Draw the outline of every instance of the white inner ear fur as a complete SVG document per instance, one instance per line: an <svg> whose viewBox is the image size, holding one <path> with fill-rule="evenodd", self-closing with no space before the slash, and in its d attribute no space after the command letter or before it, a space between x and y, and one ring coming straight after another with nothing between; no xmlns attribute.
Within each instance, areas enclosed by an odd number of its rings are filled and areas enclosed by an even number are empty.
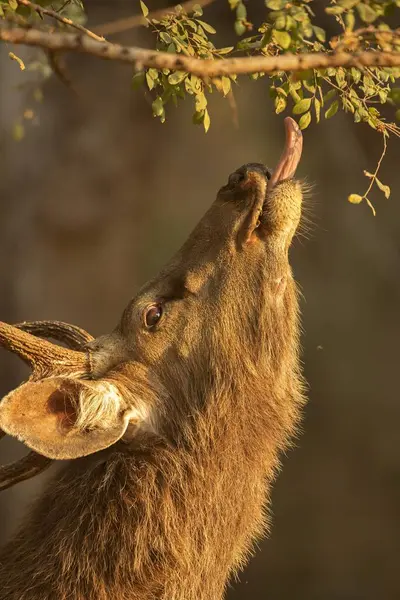
<svg viewBox="0 0 400 600"><path fill-rule="evenodd" d="M121 393L117 386L111 382L99 382L92 382L82 385L77 401L78 407L78 413L75 427L81 430L98 428L101 429L107 429L115 427L116 421L120 420L124 421L127 428L130 422L137 426L149 422L149 407L140 399L130 397L129 405Z"/></svg>

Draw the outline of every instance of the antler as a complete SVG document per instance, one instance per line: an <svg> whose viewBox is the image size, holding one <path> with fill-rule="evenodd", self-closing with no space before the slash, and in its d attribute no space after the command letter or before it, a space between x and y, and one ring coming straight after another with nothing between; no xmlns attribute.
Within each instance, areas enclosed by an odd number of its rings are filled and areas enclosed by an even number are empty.
<svg viewBox="0 0 400 600"><path fill-rule="evenodd" d="M35 380L43 377L47 375L55 375L63 373L73 373L77 376L87 376L90 369L88 355L82 352L65 348L51 343L46 340L37 337L23 330L24 324L21 324L20 328L0 321L0 345L4 347L17 355L32 367L33 371L31 379ZM39 321L35 324L25 324L25 326L43 330L49 329L49 322L41 322L47 324L41 326ZM65 338L65 329L56 326L53 330ZM94 339L88 334L86 334L87 338Z"/></svg>
<svg viewBox="0 0 400 600"><path fill-rule="evenodd" d="M90 354L82 351L85 344L94 339L90 334L78 327L65 323L54 321L35 321L21 323L14 326L0 321L0 345L16 354L33 368L30 380L35 380L51 375L72 374L76 377L86 377L91 374ZM15 462L0 468L0 492L20 482L30 478L42 472L50 466L52 460L32 450L27 456ZM61 347L41 338L42 337L50 337L66 344L68 348ZM5 432L0 429L0 439L5 436Z"/></svg>
<svg viewBox="0 0 400 600"><path fill-rule="evenodd" d="M82 350L83 346L94 339L92 335L77 326L62 322L56 321L34 321L32 322L23 322L15 325L17 328L37 336L47 338L52 338L66 344L68 348L76 350Z"/></svg>
<svg viewBox="0 0 400 600"><path fill-rule="evenodd" d="M0 492L20 482L31 478L47 469L53 461L52 460L33 451L32 451L23 458L10 464L0 468Z"/></svg>

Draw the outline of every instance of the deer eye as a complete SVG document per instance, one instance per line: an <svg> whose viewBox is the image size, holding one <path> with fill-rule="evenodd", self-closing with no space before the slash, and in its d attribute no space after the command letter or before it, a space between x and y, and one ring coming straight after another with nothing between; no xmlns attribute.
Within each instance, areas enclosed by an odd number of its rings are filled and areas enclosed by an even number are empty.
<svg viewBox="0 0 400 600"><path fill-rule="evenodd" d="M161 304L152 304L145 310L144 315L144 320L145 326L149 329L153 328L160 320L162 316L163 310Z"/></svg>

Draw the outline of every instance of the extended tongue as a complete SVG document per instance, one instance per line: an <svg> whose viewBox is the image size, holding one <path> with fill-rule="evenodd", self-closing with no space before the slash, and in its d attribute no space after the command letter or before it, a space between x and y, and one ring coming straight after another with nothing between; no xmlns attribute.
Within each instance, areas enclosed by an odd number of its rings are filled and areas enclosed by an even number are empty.
<svg viewBox="0 0 400 600"><path fill-rule="evenodd" d="M286 137L284 150L268 184L268 189L270 190L279 182L283 180L292 178L295 173L301 157L303 141L302 133L297 123L290 117L284 118Z"/></svg>

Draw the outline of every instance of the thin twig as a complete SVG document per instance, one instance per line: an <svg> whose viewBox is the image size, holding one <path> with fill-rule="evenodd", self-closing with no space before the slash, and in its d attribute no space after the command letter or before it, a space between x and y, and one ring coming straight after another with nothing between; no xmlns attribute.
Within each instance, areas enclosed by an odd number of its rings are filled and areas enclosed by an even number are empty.
<svg viewBox="0 0 400 600"><path fill-rule="evenodd" d="M102 35L110 35L123 32L127 30L141 26L145 26L148 24L148 20L156 19L158 20L167 15L173 14L177 15L182 10L187 13L191 13L196 5L203 7L209 5L216 0L188 0L180 5L178 9L176 5L150 12L146 18L141 14L137 14L132 16L123 18L94 27L94 31Z"/></svg>
<svg viewBox="0 0 400 600"><path fill-rule="evenodd" d="M383 160L387 150L387 141L385 133L383 131L383 145L384 145L382 153L377 164L377 166L371 178L370 183L367 189L361 198L365 200L372 211L374 216L377 214L374 207L370 201L367 196L371 190L373 185L375 182Z"/></svg>
<svg viewBox="0 0 400 600"><path fill-rule="evenodd" d="M57 12L47 8L44 8L41 6L28 0L17 0L18 4L28 7L37 12L40 16L45 15L49 16L66 25L73 27L78 30L87 35L93 39L100 42L104 41L104 38L68 18L61 15Z"/></svg>
<svg viewBox="0 0 400 600"><path fill-rule="evenodd" d="M60 32L53 33L33 28L27 30L17 27L15 28L0 22L0 40L16 44L40 47L48 50L59 51L68 51L86 54L109 60L113 60L135 65L136 69L140 70L144 68L168 69L172 71L183 71L197 75L204 78L234 74L239 75L259 72L270 73L279 71L294 72L310 69L324 69L330 67L349 67L378 66L389 67L400 66L400 52L384 52L366 51L358 53L305 53L296 55L288 53L277 56L257 56L211 60L205 60L169 53L135 47L130 47L104 42L98 42L85 35Z"/></svg>

